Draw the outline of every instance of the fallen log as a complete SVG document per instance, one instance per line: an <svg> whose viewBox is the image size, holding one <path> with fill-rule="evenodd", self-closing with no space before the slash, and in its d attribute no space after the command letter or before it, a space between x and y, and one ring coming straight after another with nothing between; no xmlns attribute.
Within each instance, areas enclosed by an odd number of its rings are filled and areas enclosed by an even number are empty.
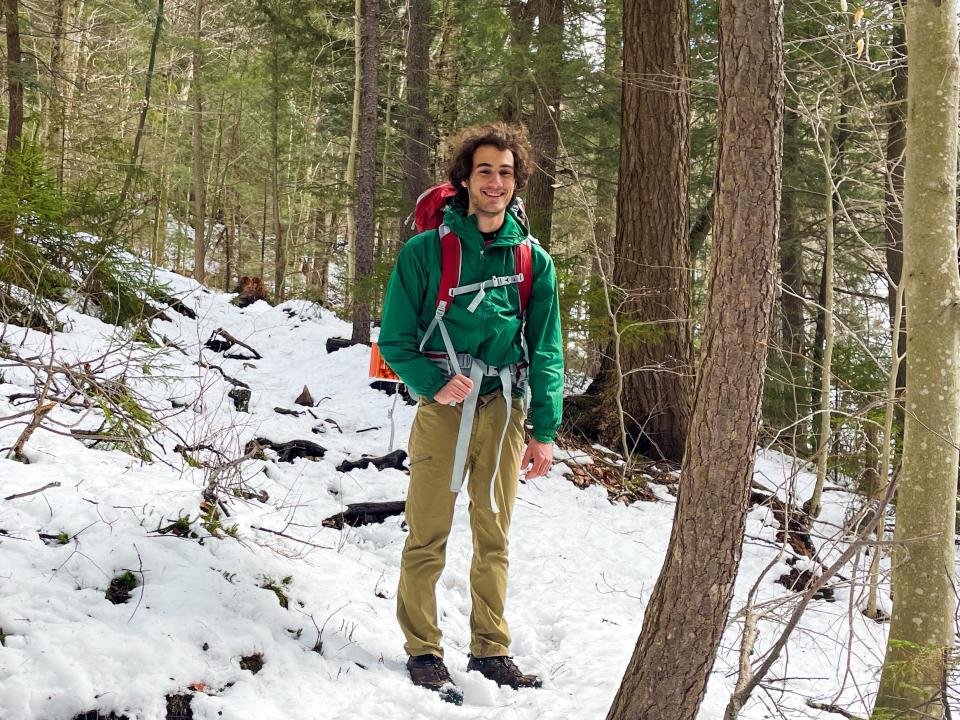
<svg viewBox="0 0 960 720"><path fill-rule="evenodd" d="M210 337L206 342L204 346L216 352L224 352L229 349L235 344L251 352L253 356L248 356L235 354L226 356L232 359L246 360L253 359L262 359L262 355L255 349L249 345L238 339L221 327L212 332Z"/></svg>
<svg viewBox="0 0 960 720"><path fill-rule="evenodd" d="M405 509L405 501L389 501L385 502L367 502L348 505L346 511L322 520L322 526L341 530L345 526L357 527L369 524L380 524L387 518L404 513Z"/></svg>
<svg viewBox="0 0 960 720"><path fill-rule="evenodd" d="M362 342L343 338L332 337L327 339L326 344L326 350L328 354L345 348L360 344L367 344Z"/></svg>
<svg viewBox="0 0 960 720"><path fill-rule="evenodd" d="M265 438L257 438L247 443L245 447L245 454L251 457L264 458L262 450L268 448L277 453L279 462L292 462L299 458L314 460L321 458L325 455L326 449L319 445L307 440L295 440L281 443L277 443Z"/></svg>
<svg viewBox="0 0 960 720"><path fill-rule="evenodd" d="M357 469L364 469L368 467L372 464L379 471L389 468L395 469L404 472L409 472L403 464L407 457L407 453L403 449L399 449L385 455L376 457L365 456L356 461L344 460L336 469L341 472L347 472Z"/></svg>

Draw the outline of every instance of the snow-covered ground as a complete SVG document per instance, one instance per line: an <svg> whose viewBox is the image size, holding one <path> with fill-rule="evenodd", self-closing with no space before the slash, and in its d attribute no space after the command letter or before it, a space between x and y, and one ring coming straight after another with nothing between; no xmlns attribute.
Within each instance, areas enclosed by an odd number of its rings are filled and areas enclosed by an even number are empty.
<svg viewBox="0 0 960 720"><path fill-rule="evenodd" d="M467 673L470 545L465 493L459 504L438 594L447 663L466 697L460 708L410 684L394 611L401 550L405 536L402 517L342 532L320 524L353 502L403 499L407 475L395 470L336 471L342 460L388 452L392 398L368 388L366 347L325 353L328 336L349 336L348 325L304 302L236 309L225 295L203 291L191 281L164 272L161 278L198 311L198 322L168 311L171 322L155 320L151 330L185 350L140 348L129 355L128 381L169 426L148 443L154 461L144 462L118 450L91 449L69 435L69 427L97 429L98 416L58 406L45 425L25 445L30 464L0 459L0 498L60 483L42 492L0 502L0 719L5 720L70 720L92 710L146 720L165 718L167 695L190 695L193 718L233 720L460 718L585 720L605 717L632 650L669 538L674 498L660 485L657 503L611 504L602 488L579 489L562 475L578 454L563 451L550 476L522 485L512 528L508 613L517 663L546 680L542 689L514 692ZM883 655L885 628L862 617L863 586L840 583L833 603L813 602L781 661L741 715L746 718L821 716L805 705L807 697L865 714ZM210 470L186 462L173 446L211 445L188 455L210 464L241 455L246 441L256 437L279 441L308 438L328 450L320 461L247 460L222 480L268 496L266 502L229 496L221 523L237 535L211 536L197 517ZM66 308L52 344L66 361L92 360L117 343L117 329ZM732 613L736 617L751 586L777 556L776 521L768 510L753 508ZM734 683L742 622L731 622L699 717L720 718ZM34 391L28 369L2 367L0 379L0 447L11 446L24 428L2 419L33 406L8 397ZM757 481L784 494L791 485L805 498L813 478L777 453L758 454ZM260 360L230 360L201 346L220 327L261 352ZM817 533L834 537L854 504L849 494L830 491ZM51 337L9 327L3 339L22 356L48 356ZM195 364L201 358L251 387L250 413L236 412L221 373ZM111 580L127 571L138 583L127 603L113 604L104 597ZM787 569L784 555L761 582L757 602L788 595L774 580ZM403 448L416 408L396 404L397 442ZM304 411L293 402L306 384L318 405L299 417L276 413L274 407ZM762 624L757 653L773 643L782 609ZM157 532L186 516L196 537ZM257 674L241 667L242 659L260 653L264 667ZM844 570L844 578L861 577L865 559Z"/></svg>

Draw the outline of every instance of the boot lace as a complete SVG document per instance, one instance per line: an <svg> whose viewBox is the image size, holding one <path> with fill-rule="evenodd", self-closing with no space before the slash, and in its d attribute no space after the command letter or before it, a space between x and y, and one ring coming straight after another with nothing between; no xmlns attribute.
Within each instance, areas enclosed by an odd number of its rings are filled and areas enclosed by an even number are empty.
<svg viewBox="0 0 960 720"><path fill-rule="evenodd" d="M432 673L438 682L451 682L451 678L447 669L442 659L436 656L431 656L424 661L424 665L428 665L431 669Z"/></svg>

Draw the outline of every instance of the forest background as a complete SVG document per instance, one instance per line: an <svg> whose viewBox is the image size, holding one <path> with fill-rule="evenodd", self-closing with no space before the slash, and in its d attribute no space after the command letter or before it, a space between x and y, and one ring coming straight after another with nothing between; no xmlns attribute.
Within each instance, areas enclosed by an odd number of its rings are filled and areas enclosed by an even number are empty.
<svg viewBox="0 0 960 720"><path fill-rule="evenodd" d="M156 295L149 265L169 268L226 291L260 277L273 301L302 296L353 320L353 341L368 341L398 247L412 234L408 217L418 192L444 177L448 139L460 126L498 119L526 124L534 144L536 169L525 194L533 233L551 253L558 269L570 391L565 430L625 451L681 462L689 425L695 361L705 332L718 154L723 130L718 102L721 8L705 2L674 3L653 22L644 2L623 4L617 0L509 0L497 3L409 0L303 2L296 0L187 1L4 0L6 89L0 121L7 135L0 187L0 276L4 317L25 326L45 323L43 298L59 298L81 277L80 294L110 321L135 324L143 317L143 288ZM817 462L820 481L804 507L815 517L827 475L876 499L900 456L903 418L890 401L906 384L904 309L898 299L903 261L901 207L906 126L906 44L900 1L791 2L782 9L783 93L782 149L771 172L782 179L774 319L766 351L760 441Z"/></svg>

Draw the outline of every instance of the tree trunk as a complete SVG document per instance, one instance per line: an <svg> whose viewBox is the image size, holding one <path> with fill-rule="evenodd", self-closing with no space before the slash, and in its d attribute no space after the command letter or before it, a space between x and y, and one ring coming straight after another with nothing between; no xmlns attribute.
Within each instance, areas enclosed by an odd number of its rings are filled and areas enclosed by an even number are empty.
<svg viewBox="0 0 960 720"><path fill-rule="evenodd" d="M3 174L9 182L16 172L16 156L21 149L24 118L24 92L22 80L22 61L19 25L19 11L18 0L2 0L2 4L6 37L6 57L7 93L9 102ZM7 253L11 252L16 238L17 207L0 208L0 247Z"/></svg>
<svg viewBox="0 0 960 720"><path fill-rule="evenodd" d="M534 167L526 194L527 208L531 232L548 251L551 245L552 223L559 142L559 129L562 94L560 73L563 63L563 0L538 0L537 52L534 64L535 70L535 85L533 89L534 113L530 133Z"/></svg>
<svg viewBox="0 0 960 720"><path fill-rule="evenodd" d="M441 179L446 178L450 147L446 145L458 123L458 107L461 65L460 60L460 26L456 13L456 3L452 0L443 0L442 21L440 36L440 46L433 75L438 81L437 93L439 97L436 124L435 148L436 178Z"/></svg>
<svg viewBox="0 0 960 720"><path fill-rule="evenodd" d="M159 0L156 15L155 25L150 47L148 65L143 99L129 164L126 171L124 183L121 193L121 202L125 202L130 191L134 176L139 164L139 152L147 117L150 107L152 84L156 57L156 53L164 19L164 0Z"/></svg>
<svg viewBox="0 0 960 720"><path fill-rule="evenodd" d="M363 72L361 98L359 170L357 184L356 261L354 277L361 285L354 299L352 341L367 343L370 341L370 320L371 284L374 266L374 190L376 178L377 121L379 46L378 35L379 13L379 0L365 0L362 47L363 51Z"/></svg>
<svg viewBox="0 0 960 720"><path fill-rule="evenodd" d="M192 56L193 77L191 82L194 101L193 130L193 168L194 200L194 258L193 277L197 282L205 283L206 240L205 236L206 214L206 189L203 141L203 97L201 87L201 68L203 60L201 51L203 0L196 0L196 11L194 23L194 39L195 45Z"/></svg>
<svg viewBox="0 0 960 720"><path fill-rule="evenodd" d="M800 230L800 218L796 203L796 192L784 188L782 204L780 254L780 271L782 286L780 297L780 312L781 328L780 349L789 384L783 389L777 430L786 430L789 436L788 445L796 453L807 453L807 434L804 429L807 404L806 397L806 360L804 356L805 344L803 249ZM784 149L784 174L799 165L798 117L788 111L785 116Z"/></svg>
<svg viewBox="0 0 960 720"><path fill-rule="evenodd" d="M355 198L357 190L356 181L357 152L360 121L363 68L362 63L362 29L361 18L363 9L362 0L355 0L354 15L354 85L350 139L345 173L346 197ZM346 209L347 241L346 282L344 289L344 298L349 302L354 290L355 276L355 259L356 251L355 244L357 233L357 217L358 209L354 203L348 202Z"/></svg>
<svg viewBox="0 0 960 720"><path fill-rule="evenodd" d="M272 212L275 240L274 291L278 303L285 299L286 255L286 240L281 220L280 209L279 160L279 109L281 98L279 71L279 39L277 31L273 30L271 73L272 91L271 126L271 163L270 167L272 200Z"/></svg>
<svg viewBox="0 0 960 720"><path fill-rule="evenodd" d="M50 76L51 80L50 93L50 100L48 108L49 121L45 143L48 150L54 157L59 157L64 119L64 106L62 94L62 77L64 66L63 46L64 42L64 30L66 22L66 0L54 0L54 15L51 32ZM60 187L62 190L62 177Z"/></svg>
<svg viewBox="0 0 960 720"><path fill-rule="evenodd" d="M597 178L595 222L594 227L595 240L601 256L596 260L595 274L600 270L607 279L612 280L612 273L617 211L616 210L617 188L616 176L618 169L612 167L613 182L609 182L606 178ZM623 69L622 34L622 11L618 0L604 0L604 75L603 84L604 104L619 107L621 103L621 80L618 76Z"/></svg>
<svg viewBox="0 0 960 720"><path fill-rule="evenodd" d="M888 304L891 323L894 317L897 289L901 281L903 265L903 235L902 204L903 196L907 78L905 32L902 22L895 22L893 28L892 58L897 61L893 67L891 81L891 96L887 111L886 170L884 193L884 228L888 282ZM906 350L906 314L904 309L899 330L891 326L891 338L896 337L897 354L903 356ZM907 362L901 362L898 373L897 384L898 395L902 395L906 384ZM903 6L902 0L891 0L894 16L898 20L902 18ZM896 421L901 428L903 421L902 408L898 407Z"/></svg>
<svg viewBox="0 0 960 720"><path fill-rule="evenodd" d="M825 171L825 232L823 278L823 301L822 310L824 317L823 331L824 341L820 376L819 435L817 439L817 474L813 492L803 508L812 519L820 515L823 488L825 483L830 452L830 439L832 435L830 397L834 335L834 241L836 188L833 179L833 161L831 152L832 136L832 120L823 129L823 145L821 149Z"/></svg>
<svg viewBox="0 0 960 720"><path fill-rule="evenodd" d="M408 0L408 32L406 58L406 110L403 173L404 177L403 196L405 208L412 210L419 195L430 183L430 164L428 138L429 114L428 96L429 84L429 48L431 36L429 0ZM402 246L416 231L404 219L401 223L399 239Z"/></svg>
<svg viewBox="0 0 960 720"><path fill-rule="evenodd" d="M151 262L158 267L162 267L165 254L166 228L166 210L168 194L167 150L170 108L167 102L164 107L161 128L161 148L159 156L159 165L157 195L154 218L153 236L151 246ZM166 72L166 94L169 99L171 93L172 62L170 63Z"/></svg>
<svg viewBox="0 0 960 720"><path fill-rule="evenodd" d="M610 156L618 156L613 152L606 152L601 147L597 155L600 162L596 184L595 212L593 229L595 250L591 259L590 296L595 297L604 292L599 283L609 285L613 280L614 252L616 234L617 166L603 160ZM619 109L621 104L621 74L623 63L622 42L622 13L619 0L604 0L604 74L601 82L602 92L601 116L604 120L604 127L610 127L615 132L609 144L620 137ZM591 357L586 369L587 375L596 376L603 363L610 330L606 323L591 322L588 351ZM590 303L592 312L596 303ZM604 313L598 306L596 312Z"/></svg>
<svg viewBox="0 0 960 720"><path fill-rule="evenodd" d="M957 0L906 3L906 40L909 53L905 175L903 205L905 304L909 311L907 322L907 353L910 364L907 386L902 478L898 492L892 568L893 614L873 718L940 718L944 716L943 685L955 630L954 546L958 456L957 443L960 438L960 319L956 300L960 297L960 274L957 267L956 200L958 87Z"/></svg>
<svg viewBox="0 0 960 720"><path fill-rule="evenodd" d="M692 362L687 193L689 167L687 9L685 0L668 4L648 0L626 4L624 11L624 81L622 93L619 187L617 198L617 232L613 276L614 286L631 289L618 313L636 328L628 333L621 345L621 365L629 371L623 379L622 401L631 449L678 462L682 459L689 420ZM588 391L590 416L612 415L618 378L608 361ZM619 424L598 422L600 441L618 444ZM642 83L629 80L638 77L657 78L656 82Z"/></svg>
<svg viewBox="0 0 960 720"><path fill-rule="evenodd" d="M664 565L649 602L636 648L608 719L685 720L696 717L726 621L742 549L775 284L780 199L783 92L782 0L770 0L754 3L719 0L719 123L715 242L709 278L710 296L691 423L671 539Z"/></svg>
<svg viewBox="0 0 960 720"><path fill-rule="evenodd" d="M510 26L509 51L506 58L508 79L504 86L504 93L499 116L504 122L519 123L524 120L524 100L531 100L530 83L527 77L527 69L530 63L530 45L536 8L533 0L510 0L509 5Z"/></svg>
<svg viewBox="0 0 960 720"><path fill-rule="evenodd" d="M24 90L22 80L22 64L21 41L19 27L19 9L18 0L2 0L6 37L6 65L8 100L9 104L5 150L6 168L9 172L12 157L21 150L24 117Z"/></svg>

